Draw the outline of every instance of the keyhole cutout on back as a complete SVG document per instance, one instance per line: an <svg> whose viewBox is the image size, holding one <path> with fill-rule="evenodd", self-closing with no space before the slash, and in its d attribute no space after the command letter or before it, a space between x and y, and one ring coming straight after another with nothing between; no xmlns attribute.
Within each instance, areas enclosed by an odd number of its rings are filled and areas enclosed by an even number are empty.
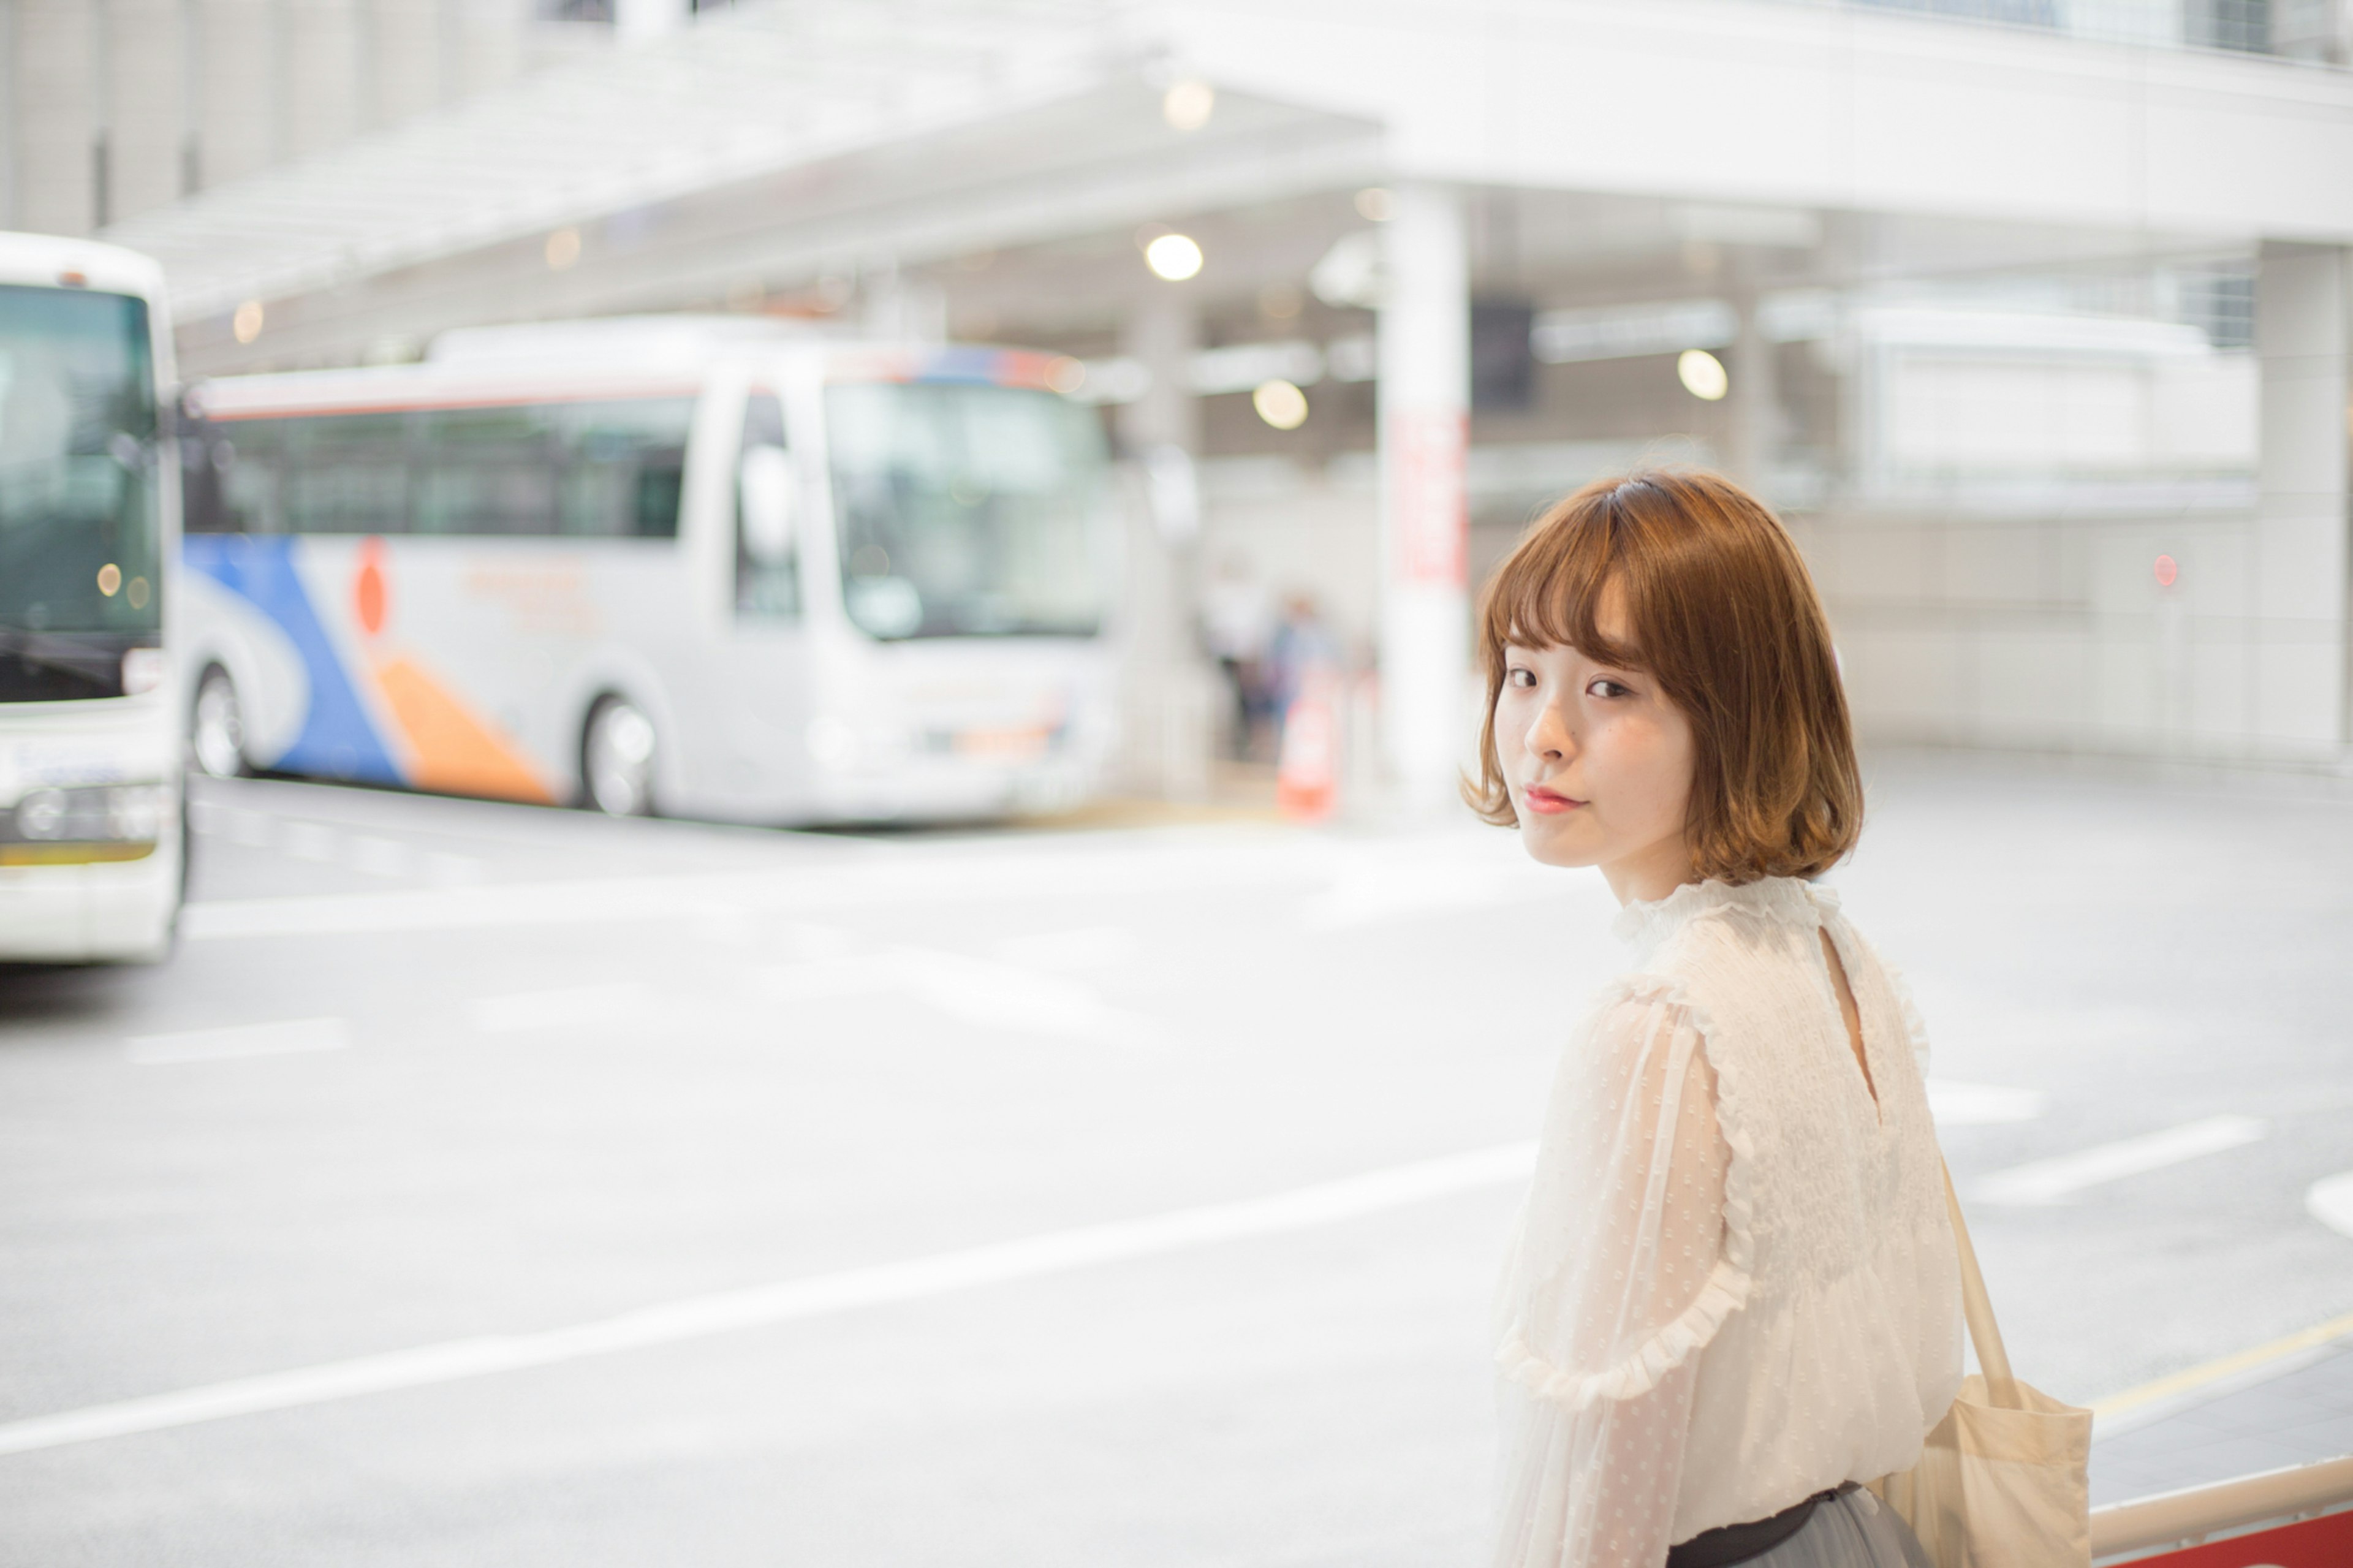
<svg viewBox="0 0 2353 1568"><path fill-rule="evenodd" d="M1818 931L1829 975L1831 981L1851 1047L1866 1088L1876 1109L1878 1098L1867 1057L1859 1010L1841 961L1827 931Z"/></svg>

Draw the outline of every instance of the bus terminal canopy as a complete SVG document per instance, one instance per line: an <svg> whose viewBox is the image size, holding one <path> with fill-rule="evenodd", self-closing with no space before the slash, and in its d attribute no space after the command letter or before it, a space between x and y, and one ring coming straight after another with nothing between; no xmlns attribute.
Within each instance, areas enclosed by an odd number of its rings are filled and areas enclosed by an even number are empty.
<svg viewBox="0 0 2353 1568"><path fill-rule="evenodd" d="M710 304L747 279L772 291L1008 247L1385 180L1420 179L1590 196L1867 215L1883 223L2001 228L2034 259L2263 238L2353 238L2353 185L2312 174L2353 164L2353 93L2345 72L1945 23L1862 7L1745 0L1477 0L1453 6L1276 0L1234 8L1081 0L768 0L709 17L679 33L559 67L307 162L249 178L118 225L105 236L165 264L192 370L352 362L376 343L454 323ZM1164 111L1166 89L1182 80L1213 89L1215 110L1197 124ZM260 305L268 327L241 343L231 321L248 301ZM1984 122L1989 89L2007 105L2000 124Z"/></svg>

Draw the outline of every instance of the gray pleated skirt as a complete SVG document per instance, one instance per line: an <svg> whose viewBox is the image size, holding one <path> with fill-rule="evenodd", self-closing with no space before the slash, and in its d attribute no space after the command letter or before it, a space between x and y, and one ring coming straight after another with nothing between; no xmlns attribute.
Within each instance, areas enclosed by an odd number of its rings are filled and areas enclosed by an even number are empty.
<svg viewBox="0 0 2353 1568"><path fill-rule="evenodd" d="M1859 1489L1841 1494L1820 1504L1798 1533L1741 1568L1934 1568L1908 1525L1868 1491Z"/></svg>

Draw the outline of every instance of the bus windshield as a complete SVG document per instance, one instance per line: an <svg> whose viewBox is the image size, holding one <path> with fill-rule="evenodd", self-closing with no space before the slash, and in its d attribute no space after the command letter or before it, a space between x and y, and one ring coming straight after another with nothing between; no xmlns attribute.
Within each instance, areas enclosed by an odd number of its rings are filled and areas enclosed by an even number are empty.
<svg viewBox="0 0 2353 1568"><path fill-rule="evenodd" d="M56 637L122 648L154 642L161 619L155 457L157 421L147 306L135 297L58 288L0 285L0 641L26 655Z"/></svg>
<svg viewBox="0 0 2353 1568"><path fill-rule="evenodd" d="M1105 586L1099 520L1106 501L1107 456L1100 424L1092 412L1051 393L971 384L861 383L832 385L827 393L827 421L846 606L854 624L879 638L993 635L1090 636L1101 628Z"/></svg>

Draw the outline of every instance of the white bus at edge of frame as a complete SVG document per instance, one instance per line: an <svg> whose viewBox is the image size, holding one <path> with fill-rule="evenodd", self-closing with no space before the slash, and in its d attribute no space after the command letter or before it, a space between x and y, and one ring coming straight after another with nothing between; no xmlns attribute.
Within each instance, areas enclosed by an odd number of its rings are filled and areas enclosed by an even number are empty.
<svg viewBox="0 0 2353 1568"><path fill-rule="evenodd" d="M1100 416L1053 389L1055 358L998 348L856 344L789 321L650 317L450 331L419 364L225 377L191 389L181 667L190 686L190 755L208 773L263 771L516 800L765 824L976 819L1073 806L1097 789L1113 742L1114 493Z"/></svg>
<svg viewBox="0 0 2353 1568"><path fill-rule="evenodd" d="M175 628L179 494L165 390L172 383L171 346L159 267L146 258L106 245L40 236L0 234L0 962L154 961L168 953L185 885L185 847L177 698L169 681L168 634Z"/></svg>

